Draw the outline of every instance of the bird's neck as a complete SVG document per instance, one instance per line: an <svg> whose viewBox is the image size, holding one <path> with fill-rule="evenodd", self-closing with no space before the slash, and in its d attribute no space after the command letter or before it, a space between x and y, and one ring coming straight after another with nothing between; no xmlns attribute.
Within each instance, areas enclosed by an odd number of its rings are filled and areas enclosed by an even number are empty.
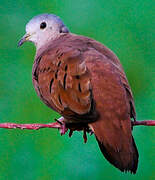
<svg viewBox="0 0 155 180"><path fill-rule="evenodd" d="M51 38L46 39L46 41L42 42L35 43L36 49L36 56L34 57L39 57L41 54L45 52L45 50L47 50L53 48L59 44L59 41L64 42L67 38L69 35L69 33L63 33L61 34L60 34L54 37L55 38L49 37Z"/></svg>
<svg viewBox="0 0 155 180"><path fill-rule="evenodd" d="M46 37L46 36L39 39L37 40L39 41L35 42L36 50L39 51L37 50L41 49L51 43L53 42L51 41L55 41L54 40L59 38L60 36L60 34L56 34L58 35L52 36Z"/></svg>

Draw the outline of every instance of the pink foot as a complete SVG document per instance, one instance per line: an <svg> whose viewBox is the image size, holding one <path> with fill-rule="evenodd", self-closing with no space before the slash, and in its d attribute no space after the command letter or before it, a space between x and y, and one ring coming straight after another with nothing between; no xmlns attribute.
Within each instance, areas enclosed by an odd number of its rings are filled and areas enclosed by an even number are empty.
<svg viewBox="0 0 155 180"><path fill-rule="evenodd" d="M60 132L61 135L65 135L65 134L68 130L68 128L66 128L66 123L65 125L64 118L62 116L61 118L57 119L59 120L55 119L57 123L58 122L59 123L61 127L59 128Z"/></svg>
<svg viewBox="0 0 155 180"><path fill-rule="evenodd" d="M64 134L68 131L68 127L67 129L65 124L64 122L61 126L60 131L61 136L62 135L66 135Z"/></svg>

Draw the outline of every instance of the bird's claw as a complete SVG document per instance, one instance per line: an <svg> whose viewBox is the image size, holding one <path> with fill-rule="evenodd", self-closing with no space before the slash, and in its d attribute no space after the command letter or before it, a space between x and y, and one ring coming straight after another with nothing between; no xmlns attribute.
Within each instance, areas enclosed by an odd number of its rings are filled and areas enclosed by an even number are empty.
<svg viewBox="0 0 155 180"><path fill-rule="evenodd" d="M65 124L64 122L61 126L60 130L60 134L63 135L68 131L68 127L67 129Z"/></svg>
<svg viewBox="0 0 155 180"><path fill-rule="evenodd" d="M56 119L54 120L60 124L60 128L58 128L60 132L61 135L65 135L65 134L68 130L68 128L66 128L66 125L64 121L62 120L64 119L59 118L61 119Z"/></svg>

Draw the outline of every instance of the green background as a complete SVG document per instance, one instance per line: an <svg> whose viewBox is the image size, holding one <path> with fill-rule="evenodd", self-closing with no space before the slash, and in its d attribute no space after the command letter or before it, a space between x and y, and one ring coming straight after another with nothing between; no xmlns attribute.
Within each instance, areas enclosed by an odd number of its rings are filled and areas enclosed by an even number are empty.
<svg viewBox="0 0 155 180"><path fill-rule="evenodd" d="M28 43L17 49L17 41L24 35L26 23L34 16L38 14L47 12L56 14L62 18L64 22L72 32L93 38L103 43L115 52L120 59L129 80L134 96L138 120L155 119L155 60L152 58L155 57L155 41L153 20L153 0L76 0L46 0L42 1L34 0L19 0L15 1L11 0L0 0L0 122L33 123L44 123L53 122L55 117L60 117L43 104L39 99L34 91L31 79L31 72L35 50L34 44ZM154 127L146 127L140 126L134 128L133 132L139 151L140 157L138 170L136 175L122 173L108 163L103 157L96 143L94 136L90 136L87 144L83 144L82 134L79 132L75 132L73 137L68 139L68 135L61 136L57 130L49 129L42 129L37 131L25 130L14 130L0 129L0 180L46 180L50 179L55 180L103 180L135 179L148 180L155 179L155 131Z"/></svg>

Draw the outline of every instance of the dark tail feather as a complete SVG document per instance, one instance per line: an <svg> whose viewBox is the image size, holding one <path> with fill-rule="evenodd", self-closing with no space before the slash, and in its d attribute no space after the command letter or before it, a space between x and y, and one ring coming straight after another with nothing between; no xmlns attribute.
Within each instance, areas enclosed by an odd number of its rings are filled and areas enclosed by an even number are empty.
<svg viewBox="0 0 155 180"><path fill-rule="evenodd" d="M129 171L134 174L136 173L137 168L138 164L138 160L139 156L137 148L133 138L132 136L133 144L133 151L131 161L128 163L124 163L123 158L126 154L124 154L121 152L112 150L110 147L103 146L105 145L97 139L97 136L96 138L97 140L101 151L106 159L117 168L121 170L122 172L126 172Z"/></svg>

